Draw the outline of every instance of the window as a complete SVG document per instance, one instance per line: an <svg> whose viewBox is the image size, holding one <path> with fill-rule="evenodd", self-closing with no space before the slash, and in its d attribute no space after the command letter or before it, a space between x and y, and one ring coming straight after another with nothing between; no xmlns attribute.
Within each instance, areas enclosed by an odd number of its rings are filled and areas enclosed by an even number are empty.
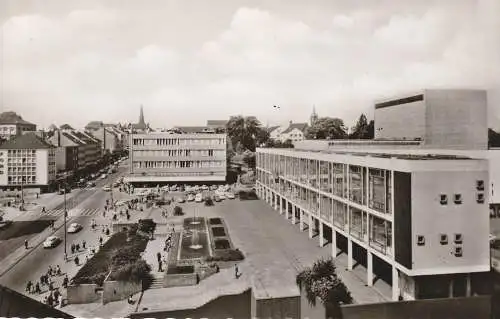
<svg viewBox="0 0 500 319"><path fill-rule="evenodd" d="M455 256L458 257L462 257L463 253L462 247L458 247L460 246L456 247L455 248Z"/></svg>
<svg viewBox="0 0 500 319"><path fill-rule="evenodd" d="M484 201L484 193L477 193L476 195L476 199L477 203L481 203L480 204L484 203L485 199Z"/></svg>
<svg viewBox="0 0 500 319"><path fill-rule="evenodd" d="M425 244L425 237L421 235L418 235L417 238L417 245L420 246L426 245Z"/></svg>
<svg viewBox="0 0 500 319"><path fill-rule="evenodd" d="M457 232L454 236L454 242L457 244L462 244L463 240L463 238L462 234L458 233Z"/></svg>
<svg viewBox="0 0 500 319"><path fill-rule="evenodd" d="M447 205L448 201L447 195L445 194L441 194L440 197L440 204L443 205Z"/></svg>
<svg viewBox="0 0 500 319"><path fill-rule="evenodd" d="M454 203L457 204L462 204L462 195L460 194L454 194Z"/></svg>
<svg viewBox="0 0 500 319"><path fill-rule="evenodd" d="M480 191L483 191L484 189L484 181L482 180L477 180L476 183L476 189Z"/></svg>
<svg viewBox="0 0 500 319"><path fill-rule="evenodd" d="M448 236L445 234L441 234L440 237L440 242L443 246L444 245L448 244Z"/></svg>

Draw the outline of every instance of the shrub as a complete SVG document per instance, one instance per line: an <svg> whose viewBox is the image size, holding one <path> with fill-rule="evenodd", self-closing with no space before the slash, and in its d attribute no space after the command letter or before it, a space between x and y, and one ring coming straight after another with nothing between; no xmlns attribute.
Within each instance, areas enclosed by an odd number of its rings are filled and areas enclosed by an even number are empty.
<svg viewBox="0 0 500 319"><path fill-rule="evenodd" d="M183 216L184 214L184 213L181 207L179 206L175 206L174 209L174 216Z"/></svg>
<svg viewBox="0 0 500 319"><path fill-rule="evenodd" d="M205 206L213 206L214 204L213 200L211 199L213 198L207 197L205 200Z"/></svg>
<svg viewBox="0 0 500 319"><path fill-rule="evenodd" d="M151 219L140 219L138 222L138 230L142 232L149 233L153 233L156 227L156 223Z"/></svg>
<svg viewBox="0 0 500 319"><path fill-rule="evenodd" d="M210 224L214 225L218 225L222 224L222 222L220 218L210 218L209 221Z"/></svg>
<svg viewBox="0 0 500 319"><path fill-rule="evenodd" d="M128 280L137 282L138 281L145 280L149 279L149 274L151 270L151 266L141 259L139 259L132 263L127 264L119 266L115 268L110 276L110 280L124 280L124 281Z"/></svg>
<svg viewBox="0 0 500 319"><path fill-rule="evenodd" d="M240 261L244 259L244 255L243 254L239 249L228 249L226 250L221 250L216 252L214 256L210 256L206 258L207 263L208 262L225 261Z"/></svg>
<svg viewBox="0 0 500 319"><path fill-rule="evenodd" d="M213 227L212 230L213 235L216 237L222 237L226 236L225 230L224 227Z"/></svg>
<svg viewBox="0 0 500 319"><path fill-rule="evenodd" d="M214 241L215 247L215 249L228 249L230 248L230 244L228 240L226 239L217 239Z"/></svg>
<svg viewBox="0 0 500 319"><path fill-rule="evenodd" d="M194 266L192 265L189 265L185 266L175 266L173 267L169 266L167 273L168 274L190 274L194 273Z"/></svg>

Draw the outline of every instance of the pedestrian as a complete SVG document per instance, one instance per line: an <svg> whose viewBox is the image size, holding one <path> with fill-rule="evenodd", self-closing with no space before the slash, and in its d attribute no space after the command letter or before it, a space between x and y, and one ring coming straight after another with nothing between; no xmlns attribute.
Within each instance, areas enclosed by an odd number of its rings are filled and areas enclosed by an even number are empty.
<svg viewBox="0 0 500 319"><path fill-rule="evenodd" d="M80 250L80 245L77 243L75 246L75 249L78 253Z"/></svg>
<svg viewBox="0 0 500 319"><path fill-rule="evenodd" d="M87 241L83 240L82 245L83 249L86 249L86 242Z"/></svg>
<svg viewBox="0 0 500 319"><path fill-rule="evenodd" d="M54 288L53 286L53 282L51 280L49 283L49 291L51 291L52 292Z"/></svg>
<svg viewBox="0 0 500 319"><path fill-rule="evenodd" d="M159 264L158 268L158 272L163 272L162 265L162 263L161 258L158 262L158 266Z"/></svg>
<svg viewBox="0 0 500 319"><path fill-rule="evenodd" d="M49 276L53 276L52 275L53 270L51 266L49 265L47 273Z"/></svg>
<svg viewBox="0 0 500 319"><path fill-rule="evenodd" d="M157 252L157 259L159 263L161 260L161 253L159 252Z"/></svg>
<svg viewBox="0 0 500 319"><path fill-rule="evenodd" d="M54 294L54 299L56 299L57 300L60 294L59 290L57 289L55 289Z"/></svg>
<svg viewBox="0 0 500 319"><path fill-rule="evenodd" d="M71 253L74 254L75 252L75 246L73 242L71 245Z"/></svg>
<svg viewBox="0 0 500 319"><path fill-rule="evenodd" d="M62 286L64 287L62 288L67 288L69 280L67 276L68 275L66 275L63 280Z"/></svg>
<svg viewBox="0 0 500 319"><path fill-rule="evenodd" d="M59 265L57 265L56 268L56 273L59 277L61 274L61 270Z"/></svg>
<svg viewBox="0 0 500 319"><path fill-rule="evenodd" d="M63 305L63 298L62 294L60 294L58 299L59 307L61 307L62 309Z"/></svg>
<svg viewBox="0 0 500 319"><path fill-rule="evenodd" d="M110 231L109 228L106 228L106 235L109 236L110 235Z"/></svg>
<svg viewBox="0 0 500 319"><path fill-rule="evenodd" d="M36 193L36 199L39 199L39 193Z"/></svg>
<svg viewBox="0 0 500 319"><path fill-rule="evenodd" d="M40 278L40 282L43 286L44 282L44 275L41 275Z"/></svg>
<svg viewBox="0 0 500 319"><path fill-rule="evenodd" d="M238 279L239 272L237 264L236 263L234 267L235 273L235 278Z"/></svg>
<svg viewBox="0 0 500 319"><path fill-rule="evenodd" d="M53 293L50 293L47 299L47 303L51 308L53 305L54 300L52 294Z"/></svg>
<svg viewBox="0 0 500 319"><path fill-rule="evenodd" d="M37 282L36 281L35 288L35 293L41 294L39 293L41 293L40 284Z"/></svg>
<svg viewBox="0 0 500 319"><path fill-rule="evenodd" d="M103 238L101 237L99 237L99 242L101 247L103 243Z"/></svg>
<svg viewBox="0 0 500 319"><path fill-rule="evenodd" d="M25 243L25 249L26 249L30 248L28 246L28 240L25 240L24 245Z"/></svg>
<svg viewBox="0 0 500 319"><path fill-rule="evenodd" d="M79 259L77 255L74 260L76 265L79 266Z"/></svg>
<svg viewBox="0 0 500 319"><path fill-rule="evenodd" d="M32 284L31 280L27 282L26 291L26 292L31 293Z"/></svg>

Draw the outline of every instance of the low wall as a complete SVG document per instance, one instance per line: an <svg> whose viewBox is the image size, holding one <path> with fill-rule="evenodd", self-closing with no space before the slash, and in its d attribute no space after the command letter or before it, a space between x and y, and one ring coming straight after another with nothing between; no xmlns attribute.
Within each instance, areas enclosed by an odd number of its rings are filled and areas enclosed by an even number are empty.
<svg viewBox="0 0 500 319"><path fill-rule="evenodd" d="M95 284L82 284L78 285L72 285L68 286L67 291L67 298L68 304L80 304L91 303L96 302L101 300L102 295L98 289L99 287Z"/></svg>
<svg viewBox="0 0 500 319"><path fill-rule="evenodd" d="M301 318L301 295L287 297L275 298L268 298L264 299L256 298L252 290L251 303L251 318L290 318L297 319Z"/></svg>
<svg viewBox="0 0 500 319"><path fill-rule="evenodd" d="M132 294L139 293L142 289L142 282L114 281L104 281L103 286L102 303L105 304L109 302L121 300L128 298Z"/></svg>
<svg viewBox="0 0 500 319"><path fill-rule="evenodd" d="M410 318L429 319L462 318L487 319L491 318L491 296L476 296L474 297L451 298L393 302L373 304L350 305L342 306L343 319L360 319L364 318L381 319L401 319Z"/></svg>
<svg viewBox="0 0 500 319"><path fill-rule="evenodd" d="M164 276L164 282L163 287L168 287L187 286L197 285L197 280L196 273L191 273L193 274L168 274Z"/></svg>
<svg viewBox="0 0 500 319"><path fill-rule="evenodd" d="M130 226L134 224L135 223L113 223L112 225L112 229L111 229L113 233L117 233L121 231L124 227L128 229Z"/></svg>

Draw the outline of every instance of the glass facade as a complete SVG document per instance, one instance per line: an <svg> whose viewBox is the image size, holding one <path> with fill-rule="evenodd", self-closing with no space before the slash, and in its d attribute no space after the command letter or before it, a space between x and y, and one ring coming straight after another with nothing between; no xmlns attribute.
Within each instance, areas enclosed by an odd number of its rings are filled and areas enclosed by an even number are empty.
<svg viewBox="0 0 500 319"><path fill-rule="evenodd" d="M388 255L392 254L391 191L392 171L325 160L319 160L301 157L292 153L285 155L257 152L257 182L277 192L279 196L284 196L295 204L308 211L321 220L332 225L338 229L346 232L355 238L382 253Z"/></svg>

